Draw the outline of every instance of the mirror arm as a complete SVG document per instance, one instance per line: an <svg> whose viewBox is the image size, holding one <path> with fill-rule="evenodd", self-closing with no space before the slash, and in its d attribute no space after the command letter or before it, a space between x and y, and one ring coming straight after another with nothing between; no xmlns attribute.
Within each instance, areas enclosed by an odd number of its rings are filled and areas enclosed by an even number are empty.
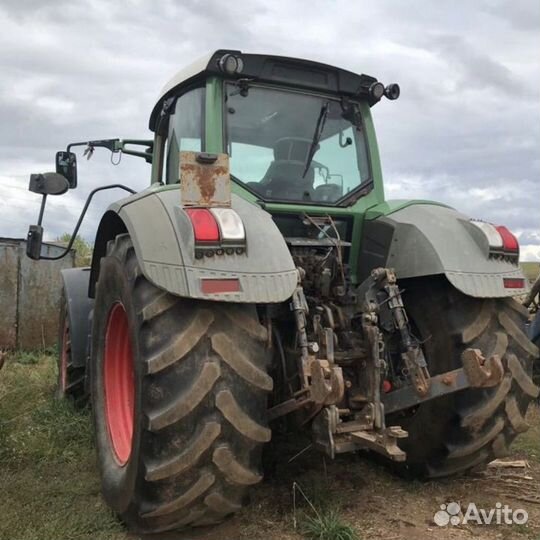
<svg viewBox="0 0 540 540"><path fill-rule="evenodd" d="M93 196L100 191L117 188L122 189L132 194L136 194L136 191L128 187L121 184L113 184L111 185L99 187L91 191L86 201L80 216L74 229L67 247L65 249L60 255L52 257L46 256L41 256L38 258L45 260L58 260L64 257L68 254L72 247ZM38 224L41 225L43 216L46 194L43 197Z"/></svg>
<svg viewBox="0 0 540 540"><path fill-rule="evenodd" d="M151 164L152 160L152 155L151 153L135 151L136 150L123 149L122 152L123 154L130 155L143 158L144 159Z"/></svg>
<svg viewBox="0 0 540 540"><path fill-rule="evenodd" d="M116 145L116 151L120 151L125 154L143 158L147 163L152 163L153 152L153 148L154 140L125 139L118 141ZM146 151L143 152L126 148L126 145L141 146L147 146Z"/></svg>
<svg viewBox="0 0 540 540"><path fill-rule="evenodd" d="M37 225L40 226L42 225L42 221L43 219L46 202L47 198L47 194L43 194L41 203L40 210L39 214L38 221Z"/></svg>
<svg viewBox="0 0 540 540"><path fill-rule="evenodd" d="M154 142L153 140L133 139L122 139L124 140L118 139L110 139L89 141L70 143L65 151L70 152L72 147L79 146L85 146L91 149L98 147L102 147L107 149L114 153L120 152L142 158L151 164L152 158L152 151ZM127 149L125 145L132 145L145 146L149 149L145 152L141 152L133 150Z"/></svg>
<svg viewBox="0 0 540 540"><path fill-rule="evenodd" d="M77 146L102 147L109 149L111 152L118 151L117 145L120 141L120 139L107 139L103 140L99 140L89 141L70 143L67 147L66 151L70 152L72 147Z"/></svg>
<svg viewBox="0 0 540 540"><path fill-rule="evenodd" d="M154 143L154 141L150 139L151 140L131 139L123 139L120 141L121 147L121 148L124 152L124 145L128 144L133 145L146 146L152 148Z"/></svg>

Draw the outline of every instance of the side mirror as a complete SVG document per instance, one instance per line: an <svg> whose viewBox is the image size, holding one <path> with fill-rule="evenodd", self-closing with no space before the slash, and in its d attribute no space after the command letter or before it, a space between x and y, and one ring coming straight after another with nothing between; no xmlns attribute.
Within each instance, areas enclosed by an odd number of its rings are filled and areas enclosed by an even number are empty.
<svg viewBox="0 0 540 540"><path fill-rule="evenodd" d="M27 235L26 246L26 253L29 258L35 260L39 260L40 258L42 244L43 232L43 227L39 225L30 225L29 230Z"/></svg>
<svg viewBox="0 0 540 540"><path fill-rule="evenodd" d="M64 151L60 151L56 153L55 161L56 165L56 173L60 174L66 178L69 185L69 189L77 188L77 172L76 153Z"/></svg>
<svg viewBox="0 0 540 540"><path fill-rule="evenodd" d="M69 188L68 180L60 174L49 172L47 173L31 174L29 186L29 191L39 194L46 195L60 195L66 193Z"/></svg>

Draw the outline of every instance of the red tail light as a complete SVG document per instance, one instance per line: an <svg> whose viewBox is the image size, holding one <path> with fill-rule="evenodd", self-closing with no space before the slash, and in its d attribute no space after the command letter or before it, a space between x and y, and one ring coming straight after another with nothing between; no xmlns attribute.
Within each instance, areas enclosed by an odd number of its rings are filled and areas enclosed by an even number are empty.
<svg viewBox="0 0 540 540"><path fill-rule="evenodd" d="M216 279L206 278L202 278L201 281L201 289L202 293L207 294L232 293L237 293L241 291L240 283L239 279L235 278Z"/></svg>
<svg viewBox="0 0 540 540"><path fill-rule="evenodd" d="M517 260L519 256L519 243L516 237L504 226L496 226L490 223L476 220L471 220L471 223L481 230L484 234L488 242L490 255L496 256L501 255L505 256L511 259Z"/></svg>
<svg viewBox="0 0 540 540"><path fill-rule="evenodd" d="M522 278L503 278L503 283L505 288L516 289L524 289L525 287L525 280Z"/></svg>
<svg viewBox="0 0 540 540"><path fill-rule="evenodd" d="M497 226L496 229L500 235L502 239L503 243L503 248L505 252L519 252L519 244L517 238L504 226Z"/></svg>
<svg viewBox="0 0 540 540"><path fill-rule="evenodd" d="M195 239L196 242L219 242L220 240L219 226L213 214L207 209L195 208L185 210L191 221L193 226Z"/></svg>

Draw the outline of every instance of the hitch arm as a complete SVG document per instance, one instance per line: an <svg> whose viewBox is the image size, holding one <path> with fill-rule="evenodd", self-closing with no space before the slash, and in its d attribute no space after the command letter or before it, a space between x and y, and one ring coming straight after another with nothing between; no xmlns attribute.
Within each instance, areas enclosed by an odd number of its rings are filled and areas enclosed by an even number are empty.
<svg viewBox="0 0 540 540"><path fill-rule="evenodd" d="M498 354L486 359L478 349L466 349L461 356L463 367L431 377L428 392L422 396L410 385L384 394L383 402L386 414L392 413L412 407L429 400L470 388L487 388L496 386L501 383L504 375L504 369Z"/></svg>

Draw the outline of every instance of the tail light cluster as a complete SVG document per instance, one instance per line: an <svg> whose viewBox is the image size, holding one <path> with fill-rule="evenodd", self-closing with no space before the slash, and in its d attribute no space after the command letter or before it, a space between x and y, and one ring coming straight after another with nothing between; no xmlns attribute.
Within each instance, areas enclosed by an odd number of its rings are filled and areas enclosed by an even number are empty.
<svg viewBox="0 0 540 540"><path fill-rule="evenodd" d="M196 258L201 258L205 256L241 254L245 252L246 246L245 228L239 215L232 208L187 208L185 210L190 219L193 227L196 251L195 252Z"/></svg>
<svg viewBox="0 0 540 540"><path fill-rule="evenodd" d="M497 226L487 222L472 220L470 221L483 232L488 241L490 255L501 255L513 259L518 260L519 256L519 244L517 238L504 226Z"/></svg>
<svg viewBox="0 0 540 540"><path fill-rule="evenodd" d="M489 252L490 256L498 257L503 257L509 259L517 264L519 257L519 244L517 238L504 226L497 226L483 221L471 220L472 223L482 231L487 239L489 247ZM503 277L502 279L504 288L509 289L524 289L526 285L523 277Z"/></svg>

